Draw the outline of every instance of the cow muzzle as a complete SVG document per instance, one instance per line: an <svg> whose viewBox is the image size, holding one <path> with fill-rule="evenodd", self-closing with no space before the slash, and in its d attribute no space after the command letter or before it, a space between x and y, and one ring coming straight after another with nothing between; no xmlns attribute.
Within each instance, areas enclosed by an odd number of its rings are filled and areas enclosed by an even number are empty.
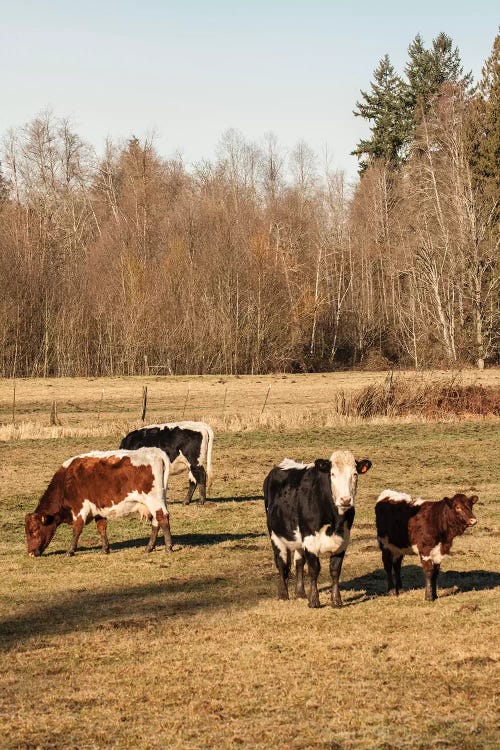
<svg viewBox="0 0 500 750"><path fill-rule="evenodd" d="M41 552L40 550L36 550L28 553L30 557L37 557L41 556Z"/></svg>
<svg viewBox="0 0 500 750"><path fill-rule="evenodd" d="M353 501L351 497L347 496L348 497L343 497L339 498L338 503L339 507L343 508L347 508L353 505Z"/></svg>
<svg viewBox="0 0 500 750"><path fill-rule="evenodd" d="M470 518L468 521L469 526L473 526L477 524L477 519L475 518Z"/></svg>

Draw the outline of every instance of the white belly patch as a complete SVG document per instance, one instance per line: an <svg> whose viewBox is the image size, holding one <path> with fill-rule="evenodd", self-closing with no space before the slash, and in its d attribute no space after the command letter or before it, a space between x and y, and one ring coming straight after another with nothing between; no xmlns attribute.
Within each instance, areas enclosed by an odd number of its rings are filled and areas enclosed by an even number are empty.
<svg viewBox="0 0 500 750"><path fill-rule="evenodd" d="M426 561L431 560L435 564L440 564L444 557L441 548L441 543L438 543L435 547L431 549L430 553L426 556L422 555L421 557L422 561Z"/></svg>
<svg viewBox="0 0 500 750"><path fill-rule="evenodd" d="M304 536L303 544L304 548L317 556L328 553L333 554L337 554L345 550L348 545L350 537L350 533L348 529L344 529L344 536L336 534L328 534L327 531L331 526L326 525L313 535Z"/></svg>
<svg viewBox="0 0 500 750"><path fill-rule="evenodd" d="M388 541L388 537L387 536L383 537L376 537L384 549L388 549L394 557L401 557L405 555L414 554L418 554L418 549L416 546L412 546L404 548L400 548L393 544Z"/></svg>
<svg viewBox="0 0 500 750"><path fill-rule="evenodd" d="M278 535L273 531L271 534L271 539L280 552L280 556L286 564L289 552L303 549L302 548L302 541L300 536L300 532L295 530L296 540L292 541Z"/></svg>

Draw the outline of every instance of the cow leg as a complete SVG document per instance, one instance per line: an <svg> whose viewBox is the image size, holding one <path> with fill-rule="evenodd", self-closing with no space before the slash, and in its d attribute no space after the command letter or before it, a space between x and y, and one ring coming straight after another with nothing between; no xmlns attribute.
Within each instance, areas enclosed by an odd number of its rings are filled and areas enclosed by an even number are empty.
<svg viewBox="0 0 500 750"><path fill-rule="evenodd" d="M439 567L434 565L431 559L424 560L421 556L421 562L425 578L425 601L433 601L437 598L436 589L436 585L437 575L439 571ZM436 573L435 570L436 566L438 568Z"/></svg>
<svg viewBox="0 0 500 750"><path fill-rule="evenodd" d="M151 534L150 539L145 549L145 552L148 553L152 552L155 548L159 529L159 523L153 524L152 522L151 530Z"/></svg>
<svg viewBox="0 0 500 750"><path fill-rule="evenodd" d="M431 586L432 596L433 600L437 599L437 581L440 570L440 564L434 564L433 570L431 576Z"/></svg>
<svg viewBox="0 0 500 750"><path fill-rule="evenodd" d="M169 516L168 512L166 513L162 510L158 510L156 513L156 519L159 525L162 529L164 534L165 542L165 551L173 551L172 540L169 521Z"/></svg>
<svg viewBox="0 0 500 750"><path fill-rule="evenodd" d="M295 563L296 571L296 577L295 598L306 598L306 595L304 585L304 560L303 553L297 550L294 554Z"/></svg>
<svg viewBox="0 0 500 750"><path fill-rule="evenodd" d="M309 608L319 608L320 606L319 593L317 583L320 570L320 562L319 557L305 549L304 551L311 582L308 604Z"/></svg>
<svg viewBox="0 0 500 750"><path fill-rule="evenodd" d="M189 505L191 501L197 485L196 479L195 481L194 476L190 469L189 474L189 484L187 493L186 498L184 502L185 505Z"/></svg>
<svg viewBox="0 0 500 750"><path fill-rule="evenodd" d="M394 574L395 590L397 596L402 589L401 568L403 556L401 556L393 559L393 568Z"/></svg>
<svg viewBox="0 0 500 750"><path fill-rule="evenodd" d="M271 540L275 562L278 572L278 599L287 600L289 599L288 586L288 580L290 573L290 567L291 558L290 551L288 550L281 551L276 545L273 540ZM283 554L285 558L284 560L282 554Z"/></svg>
<svg viewBox="0 0 500 750"><path fill-rule="evenodd" d="M190 486L188 492L189 502L197 486L199 490L201 503L202 504L206 501L207 479L205 468L200 465L196 466L191 466L190 471ZM194 477L195 482L193 487L191 487L192 481L191 477Z"/></svg>
<svg viewBox="0 0 500 750"><path fill-rule="evenodd" d="M107 519L96 515L95 521L97 529L101 537L102 545L102 550L103 554L109 554L110 548L109 541L107 535Z"/></svg>
<svg viewBox="0 0 500 750"><path fill-rule="evenodd" d="M84 520L79 515L73 523L73 537L71 545L66 554L68 556L73 556L76 551L79 538L85 524Z"/></svg>
<svg viewBox="0 0 500 750"><path fill-rule="evenodd" d="M397 588L394 587L393 574L393 560L392 553L383 547L382 552L382 559L387 578L387 594L392 595L397 595Z"/></svg>
<svg viewBox="0 0 500 750"><path fill-rule="evenodd" d="M332 580L332 591L331 589L332 603L332 607L342 607L342 602L339 587L339 580L343 561L345 553L345 551L336 555L332 555L330 559L330 572Z"/></svg>

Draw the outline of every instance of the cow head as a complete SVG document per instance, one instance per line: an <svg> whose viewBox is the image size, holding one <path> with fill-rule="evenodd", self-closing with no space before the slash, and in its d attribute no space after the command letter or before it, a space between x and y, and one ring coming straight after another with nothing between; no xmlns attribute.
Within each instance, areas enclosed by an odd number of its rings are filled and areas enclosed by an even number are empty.
<svg viewBox="0 0 500 750"><path fill-rule="evenodd" d="M478 501L478 497L475 495L468 497L464 494L458 493L451 498L446 497L444 499L446 506L453 512L453 520L456 526L461 529L462 534L469 526L473 526L478 522L473 512L473 505Z"/></svg>
<svg viewBox="0 0 500 750"><path fill-rule="evenodd" d="M26 514L25 519L25 530L27 542L28 554L35 557L40 556L47 547L53 537L57 527L56 518L52 515L42 514L35 512Z"/></svg>
<svg viewBox="0 0 500 750"><path fill-rule="evenodd" d="M340 512L344 512L347 508L354 507L357 485L358 475L366 473L370 468L372 464L367 458L360 461L356 460L351 451L335 451L330 458L330 478L333 500Z"/></svg>

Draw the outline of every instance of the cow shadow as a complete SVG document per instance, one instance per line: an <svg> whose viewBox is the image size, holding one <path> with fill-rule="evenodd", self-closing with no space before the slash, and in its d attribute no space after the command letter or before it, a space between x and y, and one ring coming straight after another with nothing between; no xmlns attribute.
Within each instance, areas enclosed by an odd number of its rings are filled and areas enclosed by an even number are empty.
<svg viewBox="0 0 500 750"><path fill-rule="evenodd" d="M193 506L200 506L200 508L204 508L204 507L219 503L226 503L233 502L235 503L257 501L263 501L263 495L246 495L242 496L230 496L216 497L212 496L207 498L206 502L202 504L199 498L194 498L189 505ZM168 504L173 505L180 505L184 504L184 500L180 498L176 499L168 498Z"/></svg>
<svg viewBox="0 0 500 750"><path fill-rule="evenodd" d="M271 596L268 581L264 579L251 589L237 585L237 579L230 576L173 577L165 581L125 586L98 591L89 591L85 589L58 594L57 601L33 601L28 610L10 617L0 619L0 638L3 650L7 651L33 639L65 634L83 630L102 632L103 638L112 636L113 632L122 631L133 633L149 629L158 630L173 617L194 614L203 610L215 611L253 605Z"/></svg>
<svg viewBox="0 0 500 750"><path fill-rule="evenodd" d="M480 570L461 571L449 570L440 573L438 580L438 590L456 587L462 592L490 590L500 587L500 574L492 571ZM340 582L340 589L346 591L364 592L366 597L385 595L387 590L385 569L378 569L369 573L344 582ZM403 566L401 572L404 591L423 589L425 585L424 575L421 567L414 565Z"/></svg>
<svg viewBox="0 0 500 750"><path fill-rule="evenodd" d="M184 547L200 547L216 545L225 542L249 540L268 536L262 532L247 532L245 533L206 533L172 534L172 539L174 548L177 552L179 546ZM114 542L110 539L111 554L115 551L130 549L141 548L145 550L149 535L136 538L118 541ZM80 553L88 552L99 553L101 549L100 542L91 543L90 541L86 543L79 544L76 556ZM47 552L43 555L48 557L66 554L64 550L55 550L52 552ZM156 552L163 552L164 546L163 538L159 536Z"/></svg>
<svg viewBox="0 0 500 750"><path fill-rule="evenodd" d="M243 502L262 501L264 500L263 495L247 495L243 496L238 496L216 497L210 498L210 501L215 503L236 502L236 503ZM206 501L209 502L209 500Z"/></svg>

